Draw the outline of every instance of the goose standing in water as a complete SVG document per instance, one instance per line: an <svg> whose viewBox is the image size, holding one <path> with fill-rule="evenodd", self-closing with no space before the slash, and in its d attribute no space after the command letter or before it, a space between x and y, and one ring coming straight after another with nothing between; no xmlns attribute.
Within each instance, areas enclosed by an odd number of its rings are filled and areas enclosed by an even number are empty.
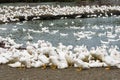
<svg viewBox="0 0 120 80"><path fill-rule="evenodd" d="M31 33L27 32L27 35L23 38L28 41L32 41L33 39L33 37L29 34Z"/></svg>

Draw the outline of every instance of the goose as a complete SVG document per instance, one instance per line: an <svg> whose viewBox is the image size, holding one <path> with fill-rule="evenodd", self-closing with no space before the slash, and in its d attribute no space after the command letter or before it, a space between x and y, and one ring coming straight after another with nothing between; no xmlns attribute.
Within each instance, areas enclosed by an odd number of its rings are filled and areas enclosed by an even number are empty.
<svg viewBox="0 0 120 80"><path fill-rule="evenodd" d="M53 26L54 26L54 23L51 23L48 25Z"/></svg>
<svg viewBox="0 0 120 80"><path fill-rule="evenodd" d="M5 31L8 29L6 28L0 28L0 30Z"/></svg>
<svg viewBox="0 0 120 80"><path fill-rule="evenodd" d="M43 22L42 21L39 25L41 28L43 26Z"/></svg>
<svg viewBox="0 0 120 80"><path fill-rule="evenodd" d="M13 60L13 55L12 57L13 53L9 51L5 51L5 53L2 49L3 52L1 52L0 56L8 60L5 60L11 62L9 61ZM8 56L8 54L9 54L9 55Z"/></svg>
<svg viewBox="0 0 120 80"><path fill-rule="evenodd" d="M68 22L63 23L66 25L68 25Z"/></svg>
<svg viewBox="0 0 120 80"><path fill-rule="evenodd" d="M59 58L55 56L51 56L49 57L51 65L49 66L53 69L59 68L58 67L59 63L60 63L58 59Z"/></svg>
<svg viewBox="0 0 120 80"><path fill-rule="evenodd" d="M115 42L120 41L119 37L118 39L108 39L109 42Z"/></svg>
<svg viewBox="0 0 120 80"><path fill-rule="evenodd" d="M60 62L58 66L58 69L64 69L68 67L67 61L65 60L60 60Z"/></svg>
<svg viewBox="0 0 120 80"><path fill-rule="evenodd" d="M42 69L46 69L47 65L48 67L49 62L49 58L46 56L42 54L38 56L38 60L40 60L43 64L42 65Z"/></svg>
<svg viewBox="0 0 120 80"><path fill-rule="evenodd" d="M57 50L65 50L66 48L65 44L64 46L61 42L59 43L58 44L58 45L57 49L58 48Z"/></svg>
<svg viewBox="0 0 120 80"><path fill-rule="evenodd" d="M72 67L74 63L74 57L75 57L71 51L69 53L65 54L65 58L68 64L68 66Z"/></svg>
<svg viewBox="0 0 120 80"><path fill-rule="evenodd" d="M55 47L52 47L49 51L49 56L54 56L58 57L58 54Z"/></svg>
<svg viewBox="0 0 120 80"><path fill-rule="evenodd" d="M66 61L67 60L60 60L58 57L54 56L50 56L50 60L52 64L51 63L51 68L54 69L58 68L59 69L64 69L68 67L68 65Z"/></svg>
<svg viewBox="0 0 120 80"><path fill-rule="evenodd" d="M66 34L64 33L60 33L60 36L65 36L63 37L68 36L67 32Z"/></svg>
<svg viewBox="0 0 120 80"><path fill-rule="evenodd" d="M70 23L74 24L76 22L73 21Z"/></svg>
<svg viewBox="0 0 120 80"><path fill-rule="evenodd" d="M95 60L98 60L103 61L104 57L107 56L108 56L108 54L106 50L107 49L105 49L101 47L97 47L96 51L94 47L90 50L90 53Z"/></svg>
<svg viewBox="0 0 120 80"><path fill-rule="evenodd" d="M13 67L21 67L21 62L17 61L18 62L8 64L8 66Z"/></svg>
<svg viewBox="0 0 120 80"><path fill-rule="evenodd" d="M49 33L49 28L47 27L45 27L41 29L43 31L41 32Z"/></svg>
<svg viewBox="0 0 120 80"><path fill-rule="evenodd" d="M81 17L81 15L78 15L74 18L76 19ZM81 22L81 21L80 20L80 22Z"/></svg>
<svg viewBox="0 0 120 80"><path fill-rule="evenodd" d="M89 62L89 66L92 67L104 67L108 65L104 62L100 62L99 60L94 61L96 60L90 60Z"/></svg>
<svg viewBox="0 0 120 80"><path fill-rule="evenodd" d="M9 60L3 56L1 54L0 57L0 64L5 64L9 62Z"/></svg>
<svg viewBox="0 0 120 80"><path fill-rule="evenodd" d="M116 60L120 60L120 53L117 49L117 45L116 47L111 47L109 50L110 56ZM119 49L119 48L118 47L118 49Z"/></svg>
<svg viewBox="0 0 120 80"><path fill-rule="evenodd" d="M68 65L67 61L65 57L65 53L61 50L57 49L56 51L57 51L59 63L58 67L59 69L63 69L68 67Z"/></svg>
<svg viewBox="0 0 120 80"><path fill-rule="evenodd" d="M27 33L26 39L29 41L32 41L33 39L33 37L29 34L31 33Z"/></svg>
<svg viewBox="0 0 120 80"><path fill-rule="evenodd" d="M55 34L59 32L59 30L53 30L53 31L49 33L51 34Z"/></svg>
<svg viewBox="0 0 120 80"><path fill-rule="evenodd" d="M26 47L27 52L31 55L33 55L35 52L35 47L30 45Z"/></svg>
<svg viewBox="0 0 120 80"><path fill-rule="evenodd" d="M37 51L40 55L41 54L48 56L56 54L56 52L54 50L55 48L51 46L45 46L47 47L42 47L37 49Z"/></svg>
<svg viewBox="0 0 120 80"><path fill-rule="evenodd" d="M120 64L120 61L114 59L110 56L105 56L103 60L103 62L104 62L108 65L107 68L104 69L109 70L111 66L115 66L119 68L118 64Z"/></svg>
<svg viewBox="0 0 120 80"><path fill-rule="evenodd" d="M74 59L74 64L76 64L78 68L79 69L76 71L81 71L83 69L89 69L90 68L89 63L83 61L79 59Z"/></svg>
<svg viewBox="0 0 120 80"><path fill-rule="evenodd" d="M61 20L65 18L63 17L60 18Z"/></svg>
<svg viewBox="0 0 120 80"><path fill-rule="evenodd" d="M108 38L112 38L112 39L116 37L118 35L116 34L112 34L112 32L108 32L107 30L106 35Z"/></svg>
<svg viewBox="0 0 120 80"><path fill-rule="evenodd" d="M7 56L5 57L9 60L10 64L12 61L12 63L18 61L20 57L20 51L15 49L13 50L8 52ZM9 54L9 55L8 56L8 54Z"/></svg>
<svg viewBox="0 0 120 80"><path fill-rule="evenodd" d="M85 55L81 53L80 53L77 58L86 62L88 62L88 57Z"/></svg>
<svg viewBox="0 0 120 80"><path fill-rule="evenodd" d="M9 45L7 46L14 45L16 44L14 40L9 37L6 37L6 41L7 41ZM7 44L7 43L6 42L6 44Z"/></svg>
<svg viewBox="0 0 120 80"><path fill-rule="evenodd" d="M19 62L21 62L21 66L19 67L24 67L31 68L32 67L31 63L32 65L32 62L29 56L23 56L19 58Z"/></svg>
<svg viewBox="0 0 120 80"><path fill-rule="evenodd" d="M88 59L90 55L89 51L87 50L85 46L79 46L75 48L74 49L75 53L76 51L76 56L77 58L82 60L86 62L88 62Z"/></svg>
<svg viewBox="0 0 120 80"><path fill-rule="evenodd" d="M111 42L109 41L105 41L101 40L99 41L103 44L109 44Z"/></svg>
<svg viewBox="0 0 120 80"><path fill-rule="evenodd" d="M15 48L19 48L23 46L23 44L13 44L15 45L11 46L11 48L14 47Z"/></svg>
<svg viewBox="0 0 120 80"><path fill-rule="evenodd" d="M36 61L32 61L31 66L36 68L41 67L45 64L43 63L39 60Z"/></svg>

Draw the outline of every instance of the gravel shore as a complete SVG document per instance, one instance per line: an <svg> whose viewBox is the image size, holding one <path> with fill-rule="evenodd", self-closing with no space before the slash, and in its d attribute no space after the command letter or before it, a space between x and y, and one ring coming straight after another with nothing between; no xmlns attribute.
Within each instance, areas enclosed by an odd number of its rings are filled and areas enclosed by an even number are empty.
<svg viewBox="0 0 120 80"><path fill-rule="evenodd" d="M71 68L59 70L57 69L58 70L53 70L49 68L48 68L44 70L43 70L39 68L33 68L27 69L13 68L9 67L6 65L0 65L0 80L119 80L120 78L120 69L113 68L110 70L105 70L105 68L92 68L88 70L83 70L79 72L76 71L76 68Z"/></svg>

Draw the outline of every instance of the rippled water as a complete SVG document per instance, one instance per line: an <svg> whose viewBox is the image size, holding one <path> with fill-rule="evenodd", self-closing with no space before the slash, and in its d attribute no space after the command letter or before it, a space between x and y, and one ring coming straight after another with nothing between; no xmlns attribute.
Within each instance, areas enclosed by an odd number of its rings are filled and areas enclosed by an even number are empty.
<svg viewBox="0 0 120 80"><path fill-rule="evenodd" d="M37 2L39 3L4 3L0 4L0 7L5 6L21 6L28 5L32 6L41 5L52 5L56 6L57 5L64 6L68 5L69 6L76 6L76 3L74 2L39 2L41 3Z"/></svg>
<svg viewBox="0 0 120 80"><path fill-rule="evenodd" d="M61 42L66 45L83 45L83 44L88 46L88 48L104 45L109 46L114 45L118 45L120 48L120 42L119 38L120 34L120 18L118 17L110 17L108 18L92 18L76 19L72 19L54 20L40 20L24 22L12 23L4 24L0 24L0 36L4 37L8 37L9 36L13 39L18 43L24 43L24 45L27 41L28 40L24 37L27 36L28 31L33 38L33 41L30 42L36 42L40 39L45 40L50 42L55 46L60 42ZM89 35L90 38L85 37L78 40L78 37L74 36L74 32L75 33L81 32L81 31L86 34ZM117 35L113 38L110 38L106 36L109 35L105 32L111 32L113 36L114 35L116 34ZM49 31L50 32L41 32L43 27L47 27ZM113 40L108 43L102 43L101 40L107 42L109 40ZM54 35L53 32L56 32ZM103 35L99 36L101 34ZM93 33L95 34L92 34ZM104 36L103 34L104 33Z"/></svg>

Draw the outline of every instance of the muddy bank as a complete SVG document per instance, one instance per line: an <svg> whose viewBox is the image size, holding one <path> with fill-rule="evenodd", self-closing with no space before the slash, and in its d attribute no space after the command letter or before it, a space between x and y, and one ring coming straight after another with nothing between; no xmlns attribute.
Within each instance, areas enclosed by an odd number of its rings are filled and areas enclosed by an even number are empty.
<svg viewBox="0 0 120 80"><path fill-rule="evenodd" d="M43 70L39 68L23 69L15 68L11 68L5 65L1 65L0 68L0 80L119 80L120 78L119 73L120 75L120 69L118 69L114 68L108 71L103 68L93 68L88 70L84 70L80 72L78 72L77 73L76 68L71 68L60 70L53 70L49 68L48 68L44 70Z"/></svg>

